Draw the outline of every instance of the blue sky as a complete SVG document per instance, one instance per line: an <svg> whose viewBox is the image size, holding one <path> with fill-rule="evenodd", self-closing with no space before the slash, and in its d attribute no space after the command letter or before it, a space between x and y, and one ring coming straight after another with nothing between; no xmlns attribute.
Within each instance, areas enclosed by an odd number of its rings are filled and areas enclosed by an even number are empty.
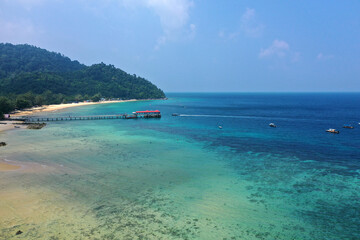
<svg viewBox="0 0 360 240"><path fill-rule="evenodd" d="M228 0L224 1L206 0L102 0L0 0L0 42L26 43L60 53L88 65L101 62L114 65L130 73L144 77L156 84L165 91L219 92L269 91L273 92L300 91L360 91L360 0L336 1L267 1L252 1Z"/></svg>

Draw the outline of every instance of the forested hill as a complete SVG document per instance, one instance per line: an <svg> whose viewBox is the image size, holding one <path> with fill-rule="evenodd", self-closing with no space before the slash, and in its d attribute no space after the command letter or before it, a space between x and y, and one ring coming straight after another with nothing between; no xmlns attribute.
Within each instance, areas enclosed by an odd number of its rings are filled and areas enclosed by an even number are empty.
<svg viewBox="0 0 360 240"><path fill-rule="evenodd" d="M72 61L68 58L58 53L50 52L44 49L28 45L22 45L4 44L0 43L0 79L16 74L26 72L63 72L74 71L82 69L87 66L81 64L77 61Z"/></svg>
<svg viewBox="0 0 360 240"><path fill-rule="evenodd" d="M87 100L91 99L95 101L102 98L140 99L157 98L165 98L164 92L147 80L138 76L129 74L111 65L107 65L103 63L88 66L81 64L77 61L73 61L66 57L58 53L50 52L40 48L28 45L20 45L4 44L0 43L0 114L5 110L1 110L2 102L6 101L14 108L19 109L38 105Z"/></svg>

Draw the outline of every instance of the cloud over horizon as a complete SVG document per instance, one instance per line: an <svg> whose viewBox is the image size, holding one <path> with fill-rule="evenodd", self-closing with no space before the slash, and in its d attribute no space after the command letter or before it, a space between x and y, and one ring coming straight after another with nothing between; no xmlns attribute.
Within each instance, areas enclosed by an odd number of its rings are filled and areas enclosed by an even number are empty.
<svg viewBox="0 0 360 240"><path fill-rule="evenodd" d="M179 39L186 39L194 37L196 29L196 25L193 23L189 23L190 15L190 10L194 5L193 1L187 0L122 0L123 4L128 7L145 7L149 9L155 13L159 18L161 26L163 30L163 35L159 37L156 44L155 49L159 49L161 45L162 45L169 41L175 41Z"/></svg>
<svg viewBox="0 0 360 240"><path fill-rule="evenodd" d="M245 11L242 15L240 21L240 26L237 26L237 29L231 32L227 33L223 30L218 31L218 36L221 38L235 39L236 38L240 35L244 35L248 37L252 37L255 38L260 37L263 35L263 31L265 27L266 26L262 24L257 20L256 16L256 12L255 9L248 8L247 7Z"/></svg>
<svg viewBox="0 0 360 240"><path fill-rule="evenodd" d="M0 42L8 42L20 44L18 43L25 43L29 41L29 39L31 39L36 36L36 30L32 23L28 20L7 21L5 20L0 19Z"/></svg>
<svg viewBox="0 0 360 240"><path fill-rule="evenodd" d="M273 56L282 57L286 56L290 49L290 48L289 44L285 41L276 39L276 40L273 41L272 45L265 49L261 49L259 56L261 58L263 58Z"/></svg>
<svg viewBox="0 0 360 240"><path fill-rule="evenodd" d="M255 9L247 8L244 14L242 15L241 20L241 27L247 36L254 37L258 37L262 35L264 27L264 25L259 23L256 19L256 14Z"/></svg>
<svg viewBox="0 0 360 240"><path fill-rule="evenodd" d="M36 6L40 5L46 2L46 0L5 0L5 2L14 4L18 4L21 7L25 8L26 10L30 10L35 6ZM54 0L56 1L58 0Z"/></svg>
<svg viewBox="0 0 360 240"><path fill-rule="evenodd" d="M334 58L334 55L328 54L319 53L317 56L317 59L320 60L329 60Z"/></svg>

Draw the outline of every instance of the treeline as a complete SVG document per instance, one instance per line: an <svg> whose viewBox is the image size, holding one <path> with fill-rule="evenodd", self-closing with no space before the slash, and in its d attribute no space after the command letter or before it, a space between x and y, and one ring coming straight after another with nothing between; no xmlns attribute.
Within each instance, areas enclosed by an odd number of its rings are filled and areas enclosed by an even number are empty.
<svg viewBox="0 0 360 240"><path fill-rule="evenodd" d="M1 79L25 72L67 72L74 71L82 69L86 67L85 65L81 64L77 61L71 61L71 59L62 55L59 53L51 52L34 46L26 45L28 44L15 45L7 43L6 44L0 43L0 79Z"/></svg>
<svg viewBox="0 0 360 240"><path fill-rule="evenodd" d="M17 94L11 94L6 96L0 96L0 120L4 114L8 113L16 109L22 109L29 108L35 106L39 106L53 104L57 104L75 102L80 102L88 100L95 102L99 102L102 98L102 94L98 93L92 96L86 94L84 95L78 94L74 96L67 96L61 93L55 94L48 90L40 94L35 94L31 92L28 92L24 94L15 95Z"/></svg>
<svg viewBox="0 0 360 240"><path fill-rule="evenodd" d="M140 99L149 98L161 98L165 96L163 92L150 82L145 79L135 75L131 75L111 65L102 64L95 64L78 71L71 72L47 73L39 72L21 73L3 80L0 80L0 95L4 95L9 93L20 94L26 93L30 91L36 94L41 94L47 90L57 94L61 93L68 96L73 96L79 94L84 95L86 94L91 96L99 92L102 96L112 98L112 97L129 99L132 98Z"/></svg>
<svg viewBox="0 0 360 240"><path fill-rule="evenodd" d="M138 76L129 74L111 65L107 65L103 63L93 65L88 67L70 59L58 53L51 53L46 50L27 45L0 44L0 97L0 115L15 109L20 109L47 104L55 104L68 102L88 100L97 101L102 97L107 98L135 99L164 98L165 96L164 92L147 80Z"/></svg>

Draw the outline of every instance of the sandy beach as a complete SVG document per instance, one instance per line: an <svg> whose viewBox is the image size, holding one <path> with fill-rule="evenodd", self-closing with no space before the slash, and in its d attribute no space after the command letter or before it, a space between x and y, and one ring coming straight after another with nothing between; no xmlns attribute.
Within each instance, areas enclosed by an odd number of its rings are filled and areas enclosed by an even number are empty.
<svg viewBox="0 0 360 240"><path fill-rule="evenodd" d="M63 104L45 105L40 107L36 107L28 109L25 109L13 114L10 115L12 116L26 116L42 112L50 112L59 110L72 107L76 107L90 105L101 104L116 103L123 102L142 101L144 100L141 100L132 99L130 100L115 100L109 101L91 102L87 102L71 103Z"/></svg>
<svg viewBox="0 0 360 240"><path fill-rule="evenodd" d="M22 129L28 127L22 123L24 122L18 121L1 121L2 124L0 124L0 133L4 131L16 129Z"/></svg>
<svg viewBox="0 0 360 240"><path fill-rule="evenodd" d="M89 102L84 102L74 103L62 104L46 105L39 107L34 107L29 109L25 109L20 111L10 115L13 116L17 116L15 117L23 116L27 116L43 112L51 112L60 110L73 107L77 107L89 105L102 104L115 103L124 102L143 101L147 99L141 100L132 99L130 100L115 100L111 101ZM4 131L15 129L18 129L14 127L19 125L19 128L26 128L26 126L21 124L23 123L22 122L10 121L1 121L1 123L7 123L5 124L0 124L0 133Z"/></svg>

